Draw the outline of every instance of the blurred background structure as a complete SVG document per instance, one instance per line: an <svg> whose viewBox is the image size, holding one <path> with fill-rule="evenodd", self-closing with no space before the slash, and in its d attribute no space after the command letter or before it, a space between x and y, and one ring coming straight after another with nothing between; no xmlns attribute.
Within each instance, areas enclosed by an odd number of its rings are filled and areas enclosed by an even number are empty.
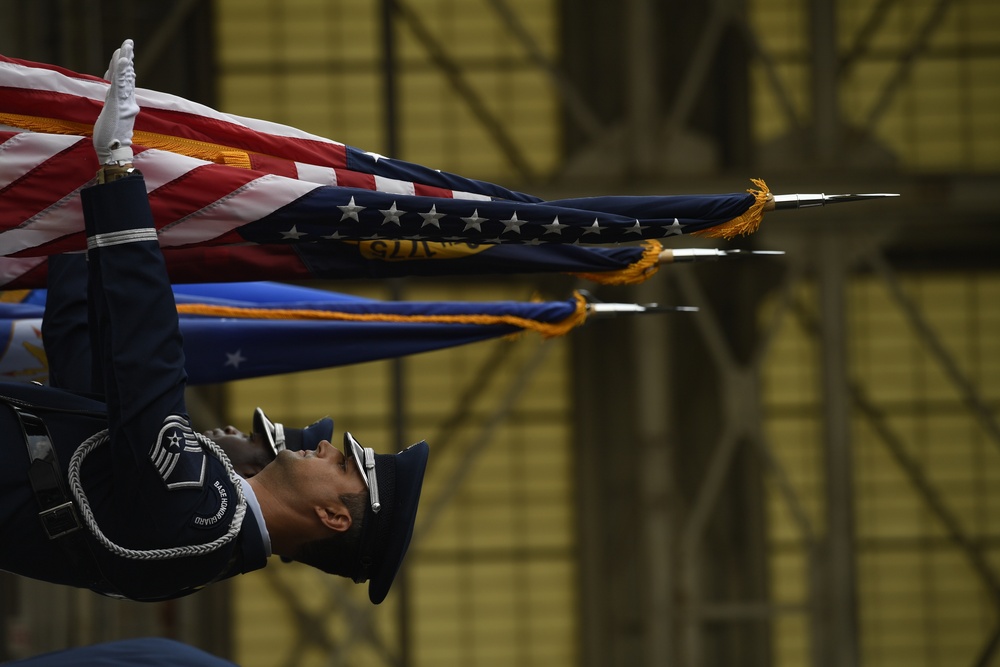
<svg viewBox="0 0 1000 667"><path fill-rule="evenodd" d="M723 246L785 250L783 258L666 267L642 286L591 288L604 300L696 305L700 313L597 321L563 339L492 342L390 362L244 382L192 392L192 412L202 427L231 422L246 430L256 404L293 425L328 414L382 452L426 437L433 452L416 537L401 579L384 605L372 608L360 587L281 563L175 602L138 606L0 574L0 660L113 638L153 634L181 639L250 667L288 665L429 665L928 666L1000 665L1000 6L995 0L621 0L131 0L0 0L0 53L100 75L123 37L136 39L139 85L185 96L235 114L289 124L356 146L546 196L738 192L762 176L774 192L899 192L898 200L768 214L758 234ZM516 279L415 280L329 285L334 289L383 298L475 300L567 295L573 279L526 276Z"/></svg>

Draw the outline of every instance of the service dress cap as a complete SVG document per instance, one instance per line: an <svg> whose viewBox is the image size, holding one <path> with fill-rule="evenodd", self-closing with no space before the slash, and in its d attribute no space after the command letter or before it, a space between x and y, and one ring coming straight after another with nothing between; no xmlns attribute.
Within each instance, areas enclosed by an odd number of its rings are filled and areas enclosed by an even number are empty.
<svg viewBox="0 0 1000 667"><path fill-rule="evenodd" d="M411 539L429 451L428 443L421 441L394 455L375 454L372 448L363 448L349 432L344 435L344 453L348 459L353 458L369 491L369 500L360 534L356 567L351 576L356 583L369 582L369 597L372 603L379 604L384 600L401 565Z"/></svg>

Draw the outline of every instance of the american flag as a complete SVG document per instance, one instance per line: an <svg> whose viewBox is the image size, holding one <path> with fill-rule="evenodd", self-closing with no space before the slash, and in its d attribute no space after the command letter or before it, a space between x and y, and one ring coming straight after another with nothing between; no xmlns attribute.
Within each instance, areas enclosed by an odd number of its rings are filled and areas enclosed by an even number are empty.
<svg viewBox="0 0 1000 667"><path fill-rule="evenodd" d="M433 243L428 241L390 240L376 241L327 243L305 243L170 249L163 251L173 283L269 280L352 279L383 279L407 276L503 275L533 273L567 273L602 284L616 285L637 284L657 273L662 246L657 240L648 240L636 245L613 247L550 244L539 246L453 242ZM26 286L41 286L43 277L37 271L21 277Z"/></svg>
<svg viewBox="0 0 1000 667"><path fill-rule="evenodd" d="M254 246L308 246L314 253L343 244L379 241L541 247L574 244L618 244L692 233L731 235L752 231L759 222L767 190L762 181L755 181L756 189L725 195L597 197L548 201L496 185L381 156L282 125L229 115L172 95L141 89L136 94L141 111L135 122L134 162L144 175L161 246L177 259L189 252L204 258L252 256ZM92 182L97 166L89 137L106 93L108 82L59 67L0 57L0 287L28 286L48 255L84 249L79 190Z"/></svg>

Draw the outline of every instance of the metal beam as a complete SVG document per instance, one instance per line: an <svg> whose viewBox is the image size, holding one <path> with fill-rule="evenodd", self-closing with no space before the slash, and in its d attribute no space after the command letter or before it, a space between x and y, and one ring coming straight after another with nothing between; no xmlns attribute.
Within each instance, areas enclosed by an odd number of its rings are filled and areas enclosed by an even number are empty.
<svg viewBox="0 0 1000 667"><path fill-rule="evenodd" d="M888 79L882 89L878 98L873 104L868 113L863 127L872 133L900 87L908 78L919 53L926 48L934 31L942 25L945 12L952 3L952 0L938 0L925 19L913 40L901 56L894 72Z"/></svg>
<svg viewBox="0 0 1000 667"><path fill-rule="evenodd" d="M185 39L182 29L184 23L195 9L201 5L201 0L181 0L174 3L165 20L160 22L151 37L137 49L136 60L136 70L140 72L153 71L157 66L164 54L171 45Z"/></svg>
<svg viewBox="0 0 1000 667"><path fill-rule="evenodd" d="M647 557L642 559L644 640L643 655L646 665L669 665L673 663L675 648L675 635L673 631L677 615L674 602L676 537L675 522L676 501L674 448L676 439L663 415L674 402L670 381L669 340L670 332L664 317L651 317L637 321L633 329L633 338L636 349L642 350L642 362L635 366L637 394L636 399L636 445L642 465L636 476L639 487L638 498L643 511L638 524L642 532L641 543ZM636 287L636 297L641 302L651 303L663 301L663 285L649 281Z"/></svg>
<svg viewBox="0 0 1000 667"><path fill-rule="evenodd" d="M292 667L301 664L309 648L316 648L328 656L330 665L347 664L350 646L359 642L367 643L387 666L401 667L400 658L375 631L371 619L375 607L358 605L351 596L345 593L344 587L354 585L344 580L325 578L319 584L325 586L328 594L325 604L320 609L310 610L300 599L298 590L289 584L274 566L262 570L265 579L277 596L282 600L293 619L296 637L285 659L285 666ZM328 615L337 611L343 612L350 627L345 641L337 641L329 632Z"/></svg>
<svg viewBox="0 0 1000 667"><path fill-rule="evenodd" d="M668 144L678 134L689 117L708 76L711 65L715 58L724 29L730 18L729 0L712 0L708 20L703 24L700 36L689 64L684 70L684 74L667 117L665 139Z"/></svg>
<svg viewBox="0 0 1000 667"><path fill-rule="evenodd" d="M1000 610L1000 582L980 544L966 534L957 515L950 510L939 493L934 488L919 462L909 454L902 440L890 427L884 413L868 398L861 384L857 382L850 382L850 395L854 405L866 419L878 436L880 441L889 451L927 506L942 524L950 540L958 546L988 589L994 604Z"/></svg>
<svg viewBox="0 0 1000 667"><path fill-rule="evenodd" d="M436 497L430 499L426 510L422 511L423 519L416 525L410 549L424 535L428 533L437 521L474 466L479 457L491 443L496 431L512 412L517 402L540 369L551 347L551 341L542 341L519 370L491 415L483 425L478 438L467 446L459 463Z"/></svg>
<svg viewBox="0 0 1000 667"><path fill-rule="evenodd" d="M399 18L406 23L417 40L454 90L463 101L475 117L493 139L510 164L523 180L530 182L535 180L534 170L523 153L507 130L504 122L491 111L477 91L467 79L458 63L448 55L441 43L434 36L423 21L418 12L404 0L395 0L395 5Z"/></svg>
<svg viewBox="0 0 1000 667"><path fill-rule="evenodd" d="M801 128L802 123L788 90L779 73L775 62L769 51L764 46L756 32L748 21L744 20L739 22L751 51L757 58L763 68L768 85L778 101L778 105L782 112L793 134Z"/></svg>
<svg viewBox="0 0 1000 667"><path fill-rule="evenodd" d="M627 81L626 94L625 150L628 157L625 169L634 177L656 175L659 160L658 141L659 102L657 64L651 56L655 51L654 24L654 0L626 0L623 9L626 19L627 40L625 45L627 68L625 75Z"/></svg>
<svg viewBox="0 0 1000 667"><path fill-rule="evenodd" d="M819 295L821 316L819 324L820 348L819 366L822 374L821 398L823 407L825 458L824 463L826 498L826 531L822 546L828 558L825 597L828 612L825 651L831 667L849 667L857 665L859 660L857 636L856 597L857 586L854 562L853 483L847 372L846 281L845 251L837 230L831 230L820 239L819 274Z"/></svg>
<svg viewBox="0 0 1000 667"><path fill-rule="evenodd" d="M530 58L550 79L561 99L570 117L589 139L596 139L604 130L603 124L574 84L562 69L546 55L519 18L516 12L506 0L486 0L504 23L515 39L520 42Z"/></svg>
<svg viewBox="0 0 1000 667"><path fill-rule="evenodd" d="M810 10L810 44L812 48L810 56L813 130L813 156L820 166L829 166L836 162L839 152L841 125L838 90L837 61L836 0L811 0L809 4Z"/></svg>
<svg viewBox="0 0 1000 667"><path fill-rule="evenodd" d="M1000 423L973 383L961 369L954 357L948 350L911 298L906 294L888 263L881 253L872 253L866 261L880 276L893 299L900 308L918 336L958 391L963 401L978 420L995 445L1000 446Z"/></svg>
<svg viewBox="0 0 1000 667"><path fill-rule="evenodd" d="M878 0L872 8L866 20L857 33L846 53L839 58L838 67L839 78L842 80L846 78L855 64L868 49L874 35L884 22L889 10L900 0Z"/></svg>
<svg viewBox="0 0 1000 667"><path fill-rule="evenodd" d="M719 603L705 604L693 610L696 615L704 621L717 622L735 622L739 621L769 619L779 615L788 614L799 614L808 611L808 607L798 604L775 604L763 602L752 603Z"/></svg>
<svg viewBox="0 0 1000 667"><path fill-rule="evenodd" d="M793 486L786 470L774 452L758 418L755 424L755 430L752 439L776 484L778 492L782 497L810 552L817 546L816 531L803 504ZM750 366L758 370L763 367L771 346L776 339L783 321L792 310L795 304L793 292L795 285L801 280L802 262L792 263L783 282L780 293L775 300L775 307L769 322L761 334L751 357Z"/></svg>
<svg viewBox="0 0 1000 667"><path fill-rule="evenodd" d="M729 620L704 616L702 611L715 609L719 603L705 602L701 583L702 541L711 516L724 489L725 480L741 444L748 440L757 442L759 448L766 448L760 435L759 370L755 364L743 365L737 361L707 298L690 271L680 271L675 274L683 301L699 306L698 325L701 339L707 346L710 360L721 377L722 394L720 415L721 431L712 447L710 460L683 525L678 546L678 596L687 604L681 613L680 644L681 665L701 665L706 657L703 639L703 624L709 620ZM756 611L753 617L757 619L759 610L769 606L766 602L750 603ZM754 354L750 358L759 360L762 356ZM773 455L770 462L778 468Z"/></svg>
<svg viewBox="0 0 1000 667"><path fill-rule="evenodd" d="M847 379L847 394L852 404L866 420L910 482L921 499L943 527L950 541L954 543L985 586L995 606L1000 607L1000 580L981 544L965 532L957 515L950 510L946 502L933 486L920 463L910 455L902 439L892 430L884 413L867 396L859 381ZM919 336L929 347L963 394L966 401L989 428L996 425L992 415L954 362L912 301L907 297L883 257L878 253L870 255L867 262L882 276L895 300L901 307ZM800 302L794 302L794 309L805 330L813 336L824 338L819 324ZM975 665L986 665L998 647L1000 627L985 638L983 647ZM837 365L846 369L846 361Z"/></svg>

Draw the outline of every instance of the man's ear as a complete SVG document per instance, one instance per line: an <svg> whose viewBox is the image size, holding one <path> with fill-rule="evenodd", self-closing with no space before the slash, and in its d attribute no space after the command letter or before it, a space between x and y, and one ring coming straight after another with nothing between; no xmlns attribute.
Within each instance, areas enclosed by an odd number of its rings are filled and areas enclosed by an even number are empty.
<svg viewBox="0 0 1000 667"><path fill-rule="evenodd" d="M345 505L338 504L337 506L331 507L327 507L315 506L315 512L320 520L327 528L336 532L343 532L349 529L352 523L351 517Z"/></svg>

